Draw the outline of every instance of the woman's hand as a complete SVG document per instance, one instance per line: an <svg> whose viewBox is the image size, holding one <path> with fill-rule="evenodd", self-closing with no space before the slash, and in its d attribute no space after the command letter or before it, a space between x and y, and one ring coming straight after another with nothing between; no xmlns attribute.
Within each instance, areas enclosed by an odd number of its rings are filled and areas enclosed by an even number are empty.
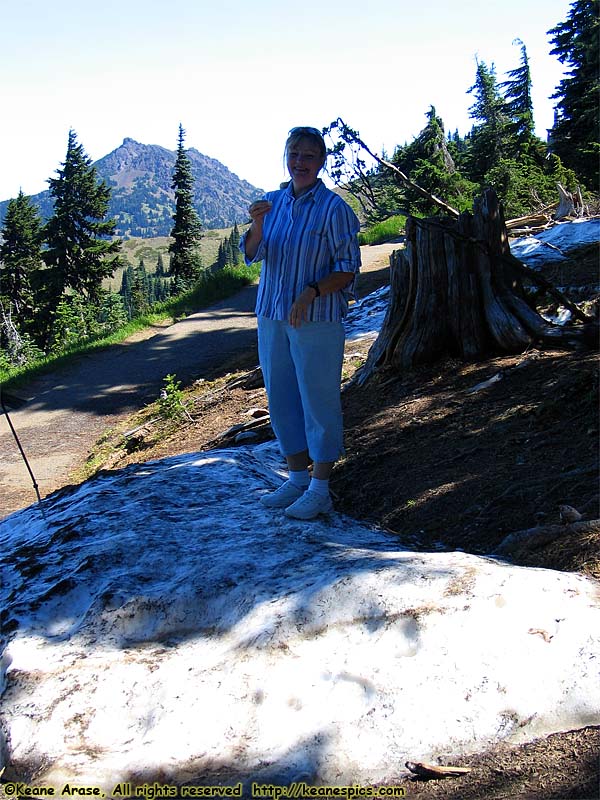
<svg viewBox="0 0 600 800"><path fill-rule="evenodd" d="M272 210L272 202L265 200L259 200L252 203L249 208L249 212L252 222L261 225L264 219L264 216Z"/></svg>
<svg viewBox="0 0 600 800"><path fill-rule="evenodd" d="M314 288L306 287L294 302L291 308L288 320L293 327L298 327L308 319L308 309L312 302L316 299L317 293ZM351 284L355 277L355 273L339 272L334 272L318 280L319 296L325 296L333 292L342 290Z"/></svg>
<svg viewBox="0 0 600 800"><path fill-rule="evenodd" d="M265 215L271 211L272 207L272 202L265 200L259 200L252 203L249 208L249 212L252 222L252 224L246 236L245 247L246 257L251 260L255 258L263 233L263 223Z"/></svg>
<svg viewBox="0 0 600 800"><path fill-rule="evenodd" d="M289 316L289 322L293 327L297 328L308 319L308 309L317 294L313 288L307 287L298 297L294 302L291 308Z"/></svg>

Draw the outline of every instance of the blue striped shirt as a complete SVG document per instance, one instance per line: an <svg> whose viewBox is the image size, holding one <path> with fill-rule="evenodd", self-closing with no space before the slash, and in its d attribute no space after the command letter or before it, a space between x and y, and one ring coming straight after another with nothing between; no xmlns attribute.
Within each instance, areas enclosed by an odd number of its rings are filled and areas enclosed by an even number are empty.
<svg viewBox="0 0 600 800"><path fill-rule="evenodd" d="M360 250L357 238L360 222L346 203L319 180L314 187L297 198L293 195L291 182L286 188L266 193L265 198L273 204L271 211L264 216L263 236L253 261L263 260L255 314L275 320L287 320L294 301L311 282L318 281L334 271L357 273L360 266ZM315 299L308 308L308 320L313 321L338 321L344 318L347 312L349 298L353 296L354 280L347 288ZM245 233L241 238L240 249L245 254Z"/></svg>

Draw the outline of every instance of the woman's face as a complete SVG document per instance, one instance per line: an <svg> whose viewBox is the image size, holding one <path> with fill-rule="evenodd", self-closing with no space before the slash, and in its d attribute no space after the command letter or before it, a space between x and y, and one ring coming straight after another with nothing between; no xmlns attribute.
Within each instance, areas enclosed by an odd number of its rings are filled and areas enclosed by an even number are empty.
<svg viewBox="0 0 600 800"><path fill-rule="evenodd" d="M317 144L312 142L309 137L302 137L287 148L286 155L287 168L293 183L294 191L296 196L309 190L317 181L319 172L324 164L324 159Z"/></svg>

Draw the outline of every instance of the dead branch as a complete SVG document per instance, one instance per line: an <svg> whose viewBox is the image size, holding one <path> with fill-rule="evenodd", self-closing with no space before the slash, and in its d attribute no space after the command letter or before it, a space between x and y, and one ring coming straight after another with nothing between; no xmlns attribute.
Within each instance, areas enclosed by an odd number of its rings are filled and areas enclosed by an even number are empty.
<svg viewBox="0 0 600 800"><path fill-rule="evenodd" d="M448 777L455 777L470 773L473 769L470 767L462 767L442 766L420 762L413 762L407 761L405 765L412 773L422 778L429 779L436 779Z"/></svg>
<svg viewBox="0 0 600 800"><path fill-rule="evenodd" d="M260 388L264 386L264 381L261 368L257 366L256 368L233 378L225 384L225 388L230 389L238 388L251 389Z"/></svg>
<svg viewBox="0 0 600 800"><path fill-rule="evenodd" d="M155 417L127 431L122 434L124 439L130 438L144 429L149 428L155 423L161 419L160 417Z"/></svg>
<svg viewBox="0 0 600 800"><path fill-rule="evenodd" d="M4 304L0 301L0 310L2 317L0 324L0 328L4 333L7 343L6 348L9 360L19 366L25 364L27 360L23 338L12 319L12 310L9 303L8 310L5 309Z"/></svg>
<svg viewBox="0 0 600 800"><path fill-rule="evenodd" d="M526 236L534 236L552 228L554 224L553 222L549 222L537 226L517 228L510 229L510 234L512 238L518 238Z"/></svg>
<svg viewBox="0 0 600 800"><path fill-rule="evenodd" d="M584 204L580 186L572 194L559 183L556 184L559 196L559 201L545 206L538 211L531 214L505 221L506 228L511 231L511 236L522 235L529 235L551 228L556 222L569 217L582 217L590 212Z"/></svg>
<svg viewBox="0 0 600 800"><path fill-rule="evenodd" d="M340 117L329 125L329 132L333 129L338 129L341 133L342 140L349 144L356 144L372 157L377 163L393 172L405 185L452 217L458 218L459 212L436 196L430 193L414 182L408 176L392 163L375 154L360 137L357 132L350 128Z"/></svg>

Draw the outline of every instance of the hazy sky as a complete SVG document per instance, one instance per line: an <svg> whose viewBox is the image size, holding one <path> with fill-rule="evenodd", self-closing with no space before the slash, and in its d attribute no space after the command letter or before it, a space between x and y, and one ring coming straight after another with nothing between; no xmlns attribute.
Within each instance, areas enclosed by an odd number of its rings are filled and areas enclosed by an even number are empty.
<svg viewBox="0 0 600 800"><path fill-rule="evenodd" d="M93 161L116 149L125 137L175 150L180 121L186 130L186 145L222 162L240 177L264 189L274 188L283 178L282 149L288 130L295 125L323 126L341 115L376 152L412 140L426 123L425 115L432 104L448 129L466 133L473 124L467 113L474 97L466 92L475 81L476 57L495 67L499 81L520 64L520 47L512 42L518 37L526 44L532 73L536 131L543 139L553 120L553 101L549 100L563 73L562 65L551 54L547 31L566 18L571 4L566 0L503 0L502 4L475 0L410 0L310 0L292 4L279 0L105 0L100 2L61 0L0 0L0 199L42 191L64 158L70 127Z"/></svg>

